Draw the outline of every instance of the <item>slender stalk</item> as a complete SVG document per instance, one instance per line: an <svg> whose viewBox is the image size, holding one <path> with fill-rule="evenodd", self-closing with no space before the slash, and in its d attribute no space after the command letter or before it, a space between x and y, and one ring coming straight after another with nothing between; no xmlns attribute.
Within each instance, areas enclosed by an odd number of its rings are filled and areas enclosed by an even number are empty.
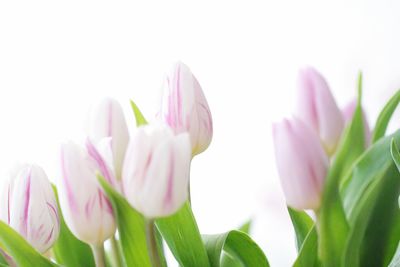
<svg viewBox="0 0 400 267"><path fill-rule="evenodd" d="M158 251L156 239L155 235L155 231L154 227L155 227L153 219L148 219L146 222L146 236L149 254L152 266L155 267L162 267L160 257Z"/></svg>
<svg viewBox="0 0 400 267"><path fill-rule="evenodd" d="M95 261L95 263L96 267L106 267L105 258L104 245L103 244L96 246L97 245L92 245L91 247Z"/></svg>
<svg viewBox="0 0 400 267"><path fill-rule="evenodd" d="M115 235L114 234L111 238L111 249L113 261L114 266L117 267L121 267L123 266L122 263L121 255L119 245L115 237Z"/></svg>

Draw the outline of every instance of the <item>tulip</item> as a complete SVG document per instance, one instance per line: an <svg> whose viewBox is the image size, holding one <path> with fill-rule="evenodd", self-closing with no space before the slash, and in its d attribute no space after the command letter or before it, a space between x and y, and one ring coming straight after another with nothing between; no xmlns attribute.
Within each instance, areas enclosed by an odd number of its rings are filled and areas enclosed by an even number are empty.
<svg viewBox="0 0 400 267"><path fill-rule="evenodd" d="M129 141L129 134L128 129L122 108L116 99L106 98L101 101L92 107L89 117L88 124L88 137L97 145L98 149L102 155L109 163L110 168L114 171L117 179L120 179L121 175L121 171L127 145Z"/></svg>
<svg viewBox="0 0 400 267"><path fill-rule="evenodd" d="M45 173L42 168L36 165L23 165L16 174L6 181L2 189L1 196L0 219L8 224L22 236L37 250L41 253L46 252L51 247L58 237L60 229L60 223L57 204L53 189Z"/></svg>
<svg viewBox="0 0 400 267"><path fill-rule="evenodd" d="M190 136L192 151L193 156L203 152L209 145L212 138L213 130L212 119L208 104L200 85L190 70L185 64L178 62L174 66L166 78L163 90L161 108L158 117L171 128L176 134L188 132Z"/></svg>
<svg viewBox="0 0 400 267"><path fill-rule="evenodd" d="M339 141L344 127L344 123L341 111L338 107L326 81L314 68L307 68L302 70L299 72L298 86L297 109L296 115L306 123L306 124L317 132L328 155L332 155L335 151L337 145Z"/></svg>
<svg viewBox="0 0 400 267"><path fill-rule="evenodd" d="M136 133L132 138L128 147L123 169L123 183L124 193L127 199L133 207L149 218L163 217L173 214L184 204L188 197L189 169L190 169L191 151L190 139L188 133L174 135L171 129L165 126L153 125L148 125L137 129Z"/></svg>
<svg viewBox="0 0 400 267"><path fill-rule="evenodd" d="M273 135L277 168L288 206L299 210L308 209L312 209L316 210L320 207L321 194L329 162L327 157L316 133L312 130L303 122L296 118L290 120L286 119L273 125Z"/></svg>
<svg viewBox="0 0 400 267"><path fill-rule="evenodd" d="M357 100L355 99L350 102L342 109L342 113L344 118L345 124L349 124L352 119L357 105ZM367 118L365 113L363 109L362 112L362 114L364 130L364 135L366 147L370 143L371 135L371 133Z"/></svg>
<svg viewBox="0 0 400 267"><path fill-rule="evenodd" d="M58 183L60 204L66 224L74 235L79 239L93 246L101 246L103 242L112 236L116 230L116 226L112 207L109 200L105 195L97 181L97 173L101 173L111 185L115 185L116 182L110 169L93 144L88 140L86 150L82 147L74 143L70 142L63 144L61 148L61 168L62 178Z"/></svg>

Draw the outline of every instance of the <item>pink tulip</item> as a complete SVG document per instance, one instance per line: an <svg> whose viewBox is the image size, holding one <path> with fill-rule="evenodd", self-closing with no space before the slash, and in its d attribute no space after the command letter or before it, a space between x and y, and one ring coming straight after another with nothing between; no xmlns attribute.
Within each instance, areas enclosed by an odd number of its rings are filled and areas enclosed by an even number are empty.
<svg viewBox="0 0 400 267"><path fill-rule="evenodd" d="M212 119L208 104L200 85L190 70L185 64L179 62L174 65L171 71L167 76L163 91L161 109L158 115L160 119L173 129L176 134L188 132L191 140L192 154L196 155L204 151L209 145L212 138L213 130Z"/></svg>
<svg viewBox="0 0 400 267"><path fill-rule="evenodd" d="M306 209L318 209L320 205L321 194L329 162L327 157L316 133L300 120L294 117L291 121L287 119L273 125L273 135L277 167L284 193L286 197L287 204L291 207L299 210Z"/></svg>
<svg viewBox="0 0 400 267"><path fill-rule="evenodd" d="M115 233L116 226L112 207L109 200L103 192L97 180L96 174L101 173L111 185L115 186L116 181L110 169L93 144L89 140L87 143L87 149L71 142L63 144L61 150L61 157L60 161L62 177L59 181L58 185L60 204L66 224L75 236L86 243L93 245L100 245Z"/></svg>
<svg viewBox="0 0 400 267"><path fill-rule="evenodd" d="M46 252L58 238L60 228L60 224L58 207L52 187L45 173L42 168L36 165L23 165L15 171L15 175L5 182L0 195L1 200L0 207L0 219L7 223L30 243L35 248L42 253Z"/></svg>
<svg viewBox="0 0 400 267"><path fill-rule="evenodd" d="M115 99L109 98L105 98L93 106L91 110L88 122L88 135L89 137L99 150L103 157L108 161L110 166L113 170L117 179L120 179L121 175L121 171L127 145L129 141L129 132L121 105Z"/></svg>
<svg viewBox="0 0 400 267"><path fill-rule="evenodd" d="M299 73L298 85L297 108L296 115L308 125L317 132L328 155L332 155L335 151L337 145L340 139L344 126L342 114L336 103L327 83L320 73L318 73L314 68L304 68Z"/></svg>
<svg viewBox="0 0 400 267"><path fill-rule="evenodd" d="M345 124L348 124L351 120L353 116L357 104L357 100L355 99L354 99L345 106L342 110L343 115L345 122ZM370 142L371 136L371 133L367 118L366 117L364 110L362 111L363 119L364 129L364 133L365 143L367 147Z"/></svg>
<svg viewBox="0 0 400 267"><path fill-rule="evenodd" d="M128 147L123 170L123 177L124 193L127 199L133 207L149 218L163 217L173 214L184 204L188 197L188 191L189 173L191 157L191 149L189 135L186 133L174 135L171 129L165 126L161 126L147 125L138 129L136 133L132 138Z"/></svg>

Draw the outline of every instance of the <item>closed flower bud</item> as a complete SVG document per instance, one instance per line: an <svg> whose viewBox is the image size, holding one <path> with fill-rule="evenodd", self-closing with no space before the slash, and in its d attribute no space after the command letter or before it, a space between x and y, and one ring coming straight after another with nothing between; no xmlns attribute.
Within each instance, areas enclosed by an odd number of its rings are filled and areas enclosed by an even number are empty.
<svg viewBox="0 0 400 267"><path fill-rule="evenodd" d="M107 160L111 160L111 167L115 172L116 178L120 180L122 166L126 150L129 140L129 134L128 129L122 108L116 99L106 98L101 101L92 107L88 122L88 135L93 142L98 146L99 144L103 145L108 144L110 149L102 148L98 148L102 154ZM107 154L110 150L111 155L103 154L104 150ZM108 142L104 142L104 140L108 140Z"/></svg>
<svg viewBox="0 0 400 267"><path fill-rule="evenodd" d="M110 202L103 192L97 180L97 173L101 173L111 185L115 186L115 179L107 165L92 143L88 141L87 146L87 150L80 146L71 142L63 144L61 148L61 157L60 161L62 178L58 183L60 204L66 224L75 236L81 240L92 245L100 245L114 234L116 227L112 207Z"/></svg>
<svg viewBox="0 0 400 267"><path fill-rule="evenodd" d="M176 212L184 203L188 197L188 191L189 173L191 157L191 149L189 135L186 133L176 135L168 128L159 126L147 125L138 129L136 133L132 138L128 147L123 170L123 182L124 194L132 206L143 214L148 218L153 218L167 216Z"/></svg>
<svg viewBox="0 0 400 267"><path fill-rule="evenodd" d="M163 90L161 109L158 115L160 119L173 129L176 134L188 132L190 136L193 156L203 152L209 145L211 141L213 132L212 118L207 101L201 88L199 83L190 70L185 64L178 62L174 66L171 72L167 75Z"/></svg>
<svg viewBox="0 0 400 267"><path fill-rule="evenodd" d="M345 106L342 110L343 116L346 124L350 123L350 122L352 119L357 105L357 101L358 100L354 99ZM371 134L371 132L364 110L362 110L363 121L364 131L364 135L366 147L370 144Z"/></svg>
<svg viewBox="0 0 400 267"><path fill-rule="evenodd" d="M318 73L314 68L307 68L300 71L299 75L298 84L297 109L296 115L301 119L309 126L317 132L328 155L332 155L335 151L337 145L340 139L344 126L342 114L336 103L327 83L320 73Z"/></svg>
<svg viewBox="0 0 400 267"><path fill-rule="evenodd" d="M277 168L287 203L291 207L299 210L306 209L318 209L320 205L321 194L328 166L328 158L324 151L316 134L305 124L296 117L291 120L285 120L273 125L273 135Z"/></svg>
<svg viewBox="0 0 400 267"><path fill-rule="evenodd" d="M24 165L20 170L5 183L2 189L1 194L0 219L8 224L29 242L35 248L41 253L46 252L58 238L60 227L60 223L57 204L52 187L43 169L35 165Z"/></svg>

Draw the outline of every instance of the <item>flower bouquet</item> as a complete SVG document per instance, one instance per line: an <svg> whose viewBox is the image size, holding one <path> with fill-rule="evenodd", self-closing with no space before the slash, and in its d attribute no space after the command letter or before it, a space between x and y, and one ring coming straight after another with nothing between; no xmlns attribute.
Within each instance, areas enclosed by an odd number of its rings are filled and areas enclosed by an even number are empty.
<svg viewBox="0 0 400 267"><path fill-rule="evenodd" d="M241 266L268 267L269 263L263 251L249 236L250 222L237 229L214 235L201 234L191 208L190 191L190 165L195 156L207 149L212 139L213 128L210 110L203 92L197 80L186 65L177 62L166 77L159 112L149 122L132 100L131 104L137 127L131 135L121 107L116 100L108 98L95 105L89 115L87 139L83 142L68 141L62 144L58 155L59 175L52 185L41 166L29 164L16 167L2 185L0 193L0 266L65 266L69 267L112 266L166 267L170 263L166 259L166 250L170 251L179 265L187 267L237 267ZM361 104L362 92L360 75L357 100L343 112L339 110L325 80L316 70L309 68L300 72L298 103L294 117L273 125L276 161L294 230L298 256L293 265L306 267L321 266L400 266L400 215L398 199L400 192L400 153L397 145L400 141L400 132L384 135L391 117L400 102L400 90L393 96L382 110L371 132L368 127Z"/></svg>

